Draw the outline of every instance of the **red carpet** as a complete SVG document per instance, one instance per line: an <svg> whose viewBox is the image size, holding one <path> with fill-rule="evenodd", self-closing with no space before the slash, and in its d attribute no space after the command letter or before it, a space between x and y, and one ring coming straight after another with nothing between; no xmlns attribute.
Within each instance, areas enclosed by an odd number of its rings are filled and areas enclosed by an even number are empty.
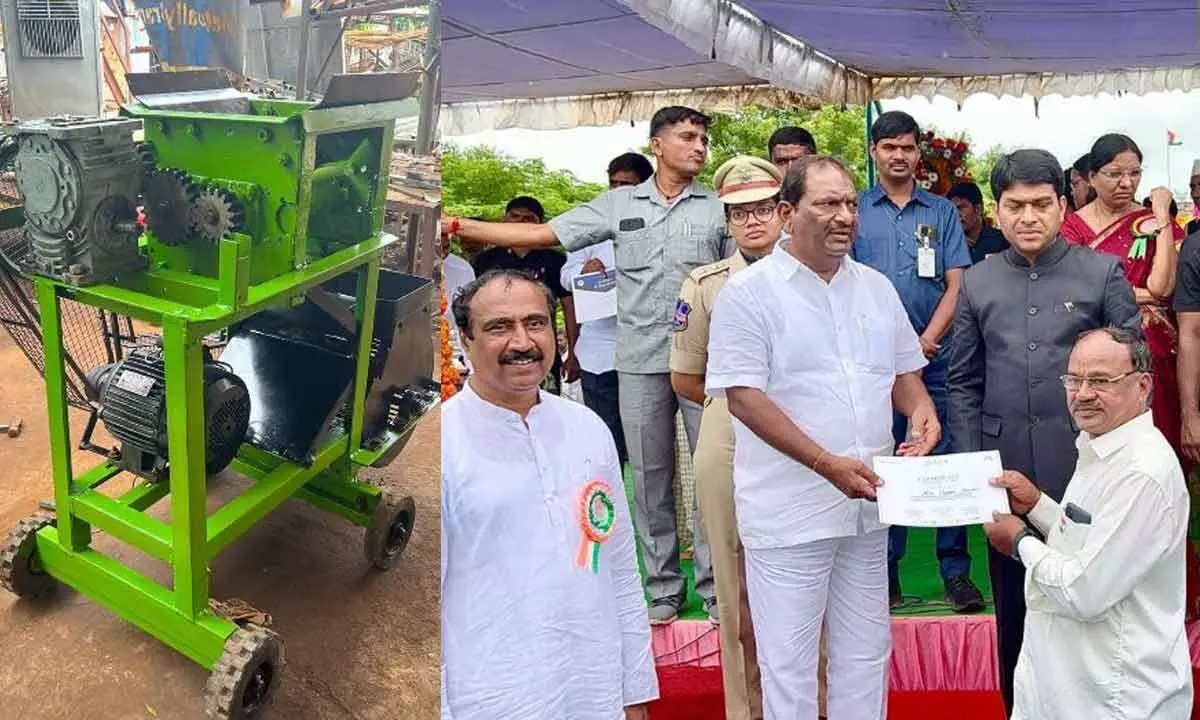
<svg viewBox="0 0 1200 720"><path fill-rule="evenodd" d="M651 706L651 720L723 720L724 716L721 672L720 668L680 667L658 667L661 700ZM890 694L888 720L960 720L965 717L974 720L1004 720L1003 706L999 693L971 691L922 691L918 692L894 692ZM1200 670L1193 669L1194 685L1200 689ZM1193 709L1192 720L1200 720L1200 705Z"/></svg>

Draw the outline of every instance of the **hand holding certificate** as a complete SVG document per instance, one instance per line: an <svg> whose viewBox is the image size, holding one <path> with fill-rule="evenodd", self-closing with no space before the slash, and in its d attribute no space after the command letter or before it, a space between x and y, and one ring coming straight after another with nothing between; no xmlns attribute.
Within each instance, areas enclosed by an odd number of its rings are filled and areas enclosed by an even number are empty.
<svg viewBox="0 0 1200 720"><path fill-rule="evenodd" d="M1007 493L1003 488L992 485L991 481L1003 474L999 453L993 451L921 457L874 457L874 471L884 482L877 490L878 507L881 523L915 527L948 527L992 522L994 512L1011 513Z"/></svg>

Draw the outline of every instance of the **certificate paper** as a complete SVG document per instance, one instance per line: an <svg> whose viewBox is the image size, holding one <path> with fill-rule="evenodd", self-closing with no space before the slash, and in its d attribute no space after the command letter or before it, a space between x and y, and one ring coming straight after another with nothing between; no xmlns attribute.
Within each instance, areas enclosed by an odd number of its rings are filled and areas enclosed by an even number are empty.
<svg viewBox="0 0 1200 720"><path fill-rule="evenodd" d="M950 527L991 522L993 512L1011 513L1005 489L991 486L990 481L1003 473L998 451L986 451L923 457L874 457L874 471L884 482L876 491L880 521L886 524L916 527Z"/></svg>
<svg viewBox="0 0 1200 720"><path fill-rule="evenodd" d="M575 277L572 284L572 294L574 299L576 319L580 323L617 316L616 272L615 268L600 272L582 274Z"/></svg>

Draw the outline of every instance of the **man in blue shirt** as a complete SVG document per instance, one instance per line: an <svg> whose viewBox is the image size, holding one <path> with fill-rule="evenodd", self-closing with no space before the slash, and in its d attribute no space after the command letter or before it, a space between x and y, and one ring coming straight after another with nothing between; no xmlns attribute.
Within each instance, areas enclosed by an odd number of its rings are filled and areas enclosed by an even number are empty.
<svg viewBox="0 0 1200 720"><path fill-rule="evenodd" d="M871 152L878 170L878 183L860 195L858 232L852 257L886 275L894 284L929 362L922 376L935 405L943 428L948 427L946 374L955 304L964 270L972 263L956 207L948 201L919 187L913 179L921 159L919 144L920 130L914 119L906 113L893 111L881 114L871 128ZM983 610L983 596L969 578L970 561L965 527L938 528L937 551L947 601L957 613ZM894 525L890 530L888 559L890 600L894 608L903 602L897 567L905 552L908 528ZM897 414L893 426L897 446L908 438L907 419ZM943 436L933 454L947 453L951 447L948 433Z"/></svg>

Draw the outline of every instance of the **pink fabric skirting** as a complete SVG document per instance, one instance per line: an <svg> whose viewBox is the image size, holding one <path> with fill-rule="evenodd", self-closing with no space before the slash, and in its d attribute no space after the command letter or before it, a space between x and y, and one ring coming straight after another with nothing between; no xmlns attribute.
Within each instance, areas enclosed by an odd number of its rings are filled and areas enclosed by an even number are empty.
<svg viewBox="0 0 1200 720"><path fill-rule="evenodd" d="M892 619L893 650L890 663L891 689L898 691L998 691L998 672L995 623L992 614L917 618L899 617ZM720 665L720 642L718 630L706 620L693 621L677 621L669 625L652 627L652 648L657 665L665 667L715 667ZM1187 628L1193 666L1200 668L1200 622Z"/></svg>

